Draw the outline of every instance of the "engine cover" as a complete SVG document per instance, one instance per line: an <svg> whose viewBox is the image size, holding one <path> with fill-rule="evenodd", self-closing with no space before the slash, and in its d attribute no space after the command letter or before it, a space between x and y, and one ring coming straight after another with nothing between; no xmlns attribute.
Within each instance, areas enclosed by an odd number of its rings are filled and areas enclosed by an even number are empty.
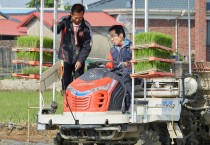
<svg viewBox="0 0 210 145"><path fill-rule="evenodd" d="M69 105L73 112L99 112L112 111L121 110L122 108L122 104L123 104L126 93L127 92L125 86L124 86L120 76L104 68L95 68L97 69L92 69L87 72L83 75L75 80L67 87L66 96L64 99L64 112L68 112L70 110Z"/></svg>

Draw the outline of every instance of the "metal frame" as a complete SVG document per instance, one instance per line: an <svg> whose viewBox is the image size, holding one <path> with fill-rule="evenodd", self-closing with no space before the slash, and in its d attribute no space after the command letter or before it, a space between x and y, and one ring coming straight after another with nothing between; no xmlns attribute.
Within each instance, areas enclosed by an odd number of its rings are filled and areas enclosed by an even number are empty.
<svg viewBox="0 0 210 145"><path fill-rule="evenodd" d="M41 0L40 3L40 77L42 74L43 56L43 29L44 21L43 23L44 15L44 0ZM53 31L54 29L53 34L53 66L56 62L56 52L57 36L57 0L54 0L54 9L53 26ZM42 95L42 92L39 92L39 115L41 115L42 111L43 107L44 109L44 105L43 103L44 99ZM52 102L53 104L56 100L56 96L55 93L56 89L55 87L55 83L53 83L53 97ZM40 83L41 81L41 76L40 78Z"/></svg>
<svg viewBox="0 0 210 145"><path fill-rule="evenodd" d="M108 120L110 124L133 123L146 123L156 121L171 121L172 117L174 121L178 121L180 116L181 107L179 101L180 103L180 98L146 98L146 79L144 79L144 98L134 98L134 78L132 78L132 95L131 114L123 114L120 112L107 112L103 113L81 112L76 114L75 117L80 119L80 123L85 124L105 124L105 121ZM55 124L59 125L60 124L74 124L75 122L74 118L73 118L71 113L65 113L57 115L42 115L43 103L43 99L41 91L39 97L39 101L40 101L39 105L38 122L38 128L45 129L46 125ZM42 53L43 47L43 16L44 0L41 0L40 19L40 77L42 74L42 67L43 51ZM53 63L55 63L56 36L57 34L56 28L57 12L57 8L55 5L54 12L54 34L53 53L54 51L53 58ZM133 23L132 27L133 35L133 45L135 45L134 39L135 33L135 0L133 0ZM161 101L172 101L175 106L173 107L161 106L156 105L161 103ZM134 104L135 101L148 101L148 104L144 105L140 104ZM145 21L146 27L148 27L148 12L145 16ZM54 91L56 90L53 84L53 101L56 100ZM163 114L165 109L169 111L165 114ZM57 5L57 0L54 0L54 4ZM148 1L145 6L145 8L148 7ZM134 73L134 66L131 71ZM174 110L174 114L171 113L171 110ZM145 32L149 28L145 29Z"/></svg>

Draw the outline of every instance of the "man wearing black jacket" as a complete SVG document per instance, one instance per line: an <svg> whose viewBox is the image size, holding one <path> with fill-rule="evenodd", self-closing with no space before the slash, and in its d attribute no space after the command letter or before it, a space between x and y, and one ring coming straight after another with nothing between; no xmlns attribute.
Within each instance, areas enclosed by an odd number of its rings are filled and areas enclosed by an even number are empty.
<svg viewBox="0 0 210 145"><path fill-rule="evenodd" d="M92 44L92 33L90 24L84 18L85 9L83 5L79 4L74 4L71 9L71 12L69 16L65 16L60 19L57 26L57 31L58 35L61 31L61 41L59 50L58 54L58 58L64 61L64 72L62 80L62 90L64 91L66 90L68 85L73 81L72 73L74 73L75 79L84 73L85 61L89 54L91 50Z"/></svg>

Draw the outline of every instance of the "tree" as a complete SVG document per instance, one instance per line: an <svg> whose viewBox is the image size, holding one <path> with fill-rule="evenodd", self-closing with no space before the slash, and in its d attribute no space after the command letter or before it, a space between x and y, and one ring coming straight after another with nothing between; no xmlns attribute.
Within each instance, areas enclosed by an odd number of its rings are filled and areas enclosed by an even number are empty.
<svg viewBox="0 0 210 145"><path fill-rule="evenodd" d="M36 7L40 7L40 0L31 0L30 2L26 4L28 8L29 6L29 8ZM53 8L54 6L54 0L44 0L44 7L47 8ZM57 0L58 6L59 8L60 6L60 0Z"/></svg>
<svg viewBox="0 0 210 145"><path fill-rule="evenodd" d="M70 10L71 9L71 5L68 1L64 7L65 10Z"/></svg>

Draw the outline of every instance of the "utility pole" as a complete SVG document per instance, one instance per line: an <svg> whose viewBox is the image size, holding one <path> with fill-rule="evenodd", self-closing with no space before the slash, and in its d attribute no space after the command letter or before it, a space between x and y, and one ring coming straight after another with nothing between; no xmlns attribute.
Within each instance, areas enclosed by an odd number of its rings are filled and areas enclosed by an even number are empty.
<svg viewBox="0 0 210 145"><path fill-rule="evenodd" d="M145 32L148 32L148 25L149 27L148 20L148 0L145 0Z"/></svg>
<svg viewBox="0 0 210 145"><path fill-rule="evenodd" d="M179 61L180 60L179 55L178 42L178 27L179 23L178 25L178 19L183 16L184 16L185 12L185 10L182 10L181 15L177 16L175 19L175 28L176 30L175 35L176 41L175 42L176 46L175 44L176 48L175 46L176 50L177 60Z"/></svg>
<svg viewBox="0 0 210 145"><path fill-rule="evenodd" d="M58 0L54 0L54 8L53 23L53 66L56 62L56 55L57 41L57 16L58 18L57 13L57 6ZM55 83L54 81L53 86L53 103L56 101L55 97L56 99L56 94L55 89L56 91Z"/></svg>
<svg viewBox="0 0 210 145"><path fill-rule="evenodd" d="M44 11L44 0L41 0L40 3L40 7L41 5L40 10L40 81L41 79L42 71L43 57L43 25L44 13L43 15ZM43 113L42 112L42 100L43 102L42 98L42 94L43 93L39 92L39 114Z"/></svg>
<svg viewBox="0 0 210 145"><path fill-rule="evenodd" d="M188 47L189 55L188 53L189 57L188 55L189 69L189 74L192 74L191 65L191 35L190 31L191 27L190 18L191 20L190 15L190 0L188 0Z"/></svg>
<svg viewBox="0 0 210 145"><path fill-rule="evenodd" d="M132 21L133 19L132 26L132 43L133 47L135 44L135 40L134 42L135 38L134 40L135 36L135 30L136 32L135 25L135 0L132 0ZM132 76L132 92L131 96L132 94L131 98L132 96L131 103L131 122L134 122L134 79ZM132 63L132 74L134 74L134 66ZM134 59L134 51L132 51L132 59Z"/></svg>

